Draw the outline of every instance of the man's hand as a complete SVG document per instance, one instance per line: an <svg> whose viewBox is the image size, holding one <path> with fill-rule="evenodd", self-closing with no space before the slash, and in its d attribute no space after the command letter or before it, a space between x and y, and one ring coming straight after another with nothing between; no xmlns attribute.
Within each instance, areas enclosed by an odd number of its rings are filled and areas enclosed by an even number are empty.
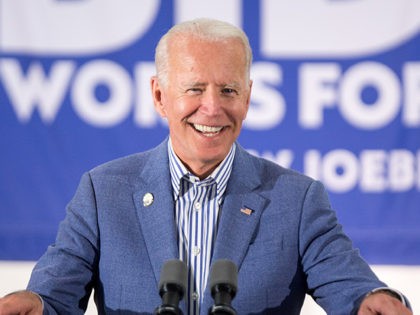
<svg viewBox="0 0 420 315"><path fill-rule="evenodd" d="M9 294L0 299L0 315L19 315L23 314L28 315L42 315L43 310L42 307L42 303L39 297L35 294L29 291L20 291Z"/></svg>
<svg viewBox="0 0 420 315"><path fill-rule="evenodd" d="M369 295L363 300L359 309L358 315L412 315L413 313L400 301L396 298L382 292L377 292Z"/></svg>

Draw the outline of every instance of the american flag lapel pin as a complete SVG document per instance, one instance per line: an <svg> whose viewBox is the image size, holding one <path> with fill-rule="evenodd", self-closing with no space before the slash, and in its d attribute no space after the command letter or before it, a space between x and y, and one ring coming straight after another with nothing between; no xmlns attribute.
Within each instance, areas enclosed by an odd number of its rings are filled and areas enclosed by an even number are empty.
<svg viewBox="0 0 420 315"><path fill-rule="evenodd" d="M240 210L241 212L249 216L252 214L253 210L246 207L242 207Z"/></svg>

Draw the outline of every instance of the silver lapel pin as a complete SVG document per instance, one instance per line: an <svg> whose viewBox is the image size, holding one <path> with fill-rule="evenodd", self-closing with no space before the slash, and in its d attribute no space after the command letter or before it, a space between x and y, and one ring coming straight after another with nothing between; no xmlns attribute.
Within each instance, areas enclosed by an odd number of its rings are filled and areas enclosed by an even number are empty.
<svg viewBox="0 0 420 315"><path fill-rule="evenodd" d="M149 193L146 193L143 197L143 206L147 207L149 206L153 203L154 199L153 194L148 192Z"/></svg>

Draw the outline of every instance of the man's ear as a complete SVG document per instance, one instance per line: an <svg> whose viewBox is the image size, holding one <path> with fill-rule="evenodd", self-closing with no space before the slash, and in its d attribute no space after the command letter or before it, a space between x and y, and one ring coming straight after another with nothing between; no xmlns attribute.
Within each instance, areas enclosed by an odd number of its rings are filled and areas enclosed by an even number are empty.
<svg viewBox="0 0 420 315"><path fill-rule="evenodd" d="M162 97L163 93L161 85L159 83L157 76L153 76L151 79L151 87L153 100L155 109L162 118L166 118L167 116L165 107L162 101Z"/></svg>

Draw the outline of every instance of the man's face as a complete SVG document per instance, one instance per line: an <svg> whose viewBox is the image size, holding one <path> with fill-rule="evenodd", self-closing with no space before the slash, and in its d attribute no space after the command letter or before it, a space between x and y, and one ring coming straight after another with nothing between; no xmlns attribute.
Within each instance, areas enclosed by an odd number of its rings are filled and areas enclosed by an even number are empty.
<svg viewBox="0 0 420 315"><path fill-rule="evenodd" d="M237 139L249 106L251 87L251 82L247 80L246 64L243 46L239 41L233 40L226 42L209 42L192 38L179 41L173 39L169 46L169 67L167 85L161 86L156 78L152 78L152 87L155 106L161 116L167 118L172 144L175 152L191 171L201 178L209 175L228 153L233 143Z"/></svg>

